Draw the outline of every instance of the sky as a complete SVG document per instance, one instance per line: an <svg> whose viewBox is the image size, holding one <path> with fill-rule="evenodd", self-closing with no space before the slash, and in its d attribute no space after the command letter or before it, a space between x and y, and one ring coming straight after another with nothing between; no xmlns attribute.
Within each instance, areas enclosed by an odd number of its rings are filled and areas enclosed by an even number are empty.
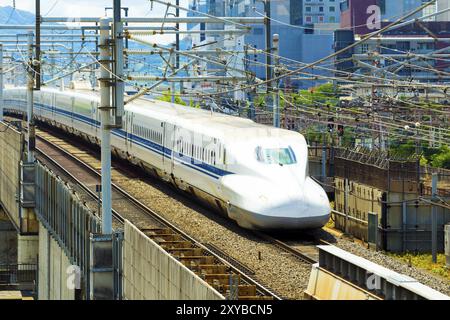
<svg viewBox="0 0 450 320"><path fill-rule="evenodd" d="M82 16L104 16L104 7L111 7L113 3L113 0L41 0L41 11L43 16L69 16L73 17ZM160 4L155 3L153 11L150 11L150 0L122 0L122 7L130 7L130 16L142 16L163 15L165 10L165 6ZM15 0L16 4L16 8L34 13L35 0ZM0 6L12 6L14 1L12 0L0 0ZM180 0L180 5L187 8L188 0ZM168 1L175 3L175 0L163 0Z"/></svg>
<svg viewBox="0 0 450 320"><path fill-rule="evenodd" d="M111 7L113 4L113 0L41 0L41 16L66 17L101 17L105 16L105 7ZM122 7L129 7L129 16L134 17L163 17L166 9L165 5L154 3L152 8L149 0L122 0ZM35 11L35 0L15 0L16 8L34 13ZM168 43L174 41L174 35L160 35L152 37L154 42L163 43ZM0 6L13 6L13 0L0 0ZM180 6L187 8L189 0L180 0ZM186 12L181 10L180 16L186 16ZM175 0L164 0L172 3L175 4ZM169 12L175 12L175 8L171 8ZM179 29L185 30L183 24ZM108 15L111 15L111 10Z"/></svg>

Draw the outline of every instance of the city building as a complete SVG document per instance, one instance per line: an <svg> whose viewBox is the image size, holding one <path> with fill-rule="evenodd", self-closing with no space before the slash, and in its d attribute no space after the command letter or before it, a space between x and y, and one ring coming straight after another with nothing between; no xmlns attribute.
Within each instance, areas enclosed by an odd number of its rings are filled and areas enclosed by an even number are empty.
<svg viewBox="0 0 450 320"><path fill-rule="evenodd" d="M390 22L395 21L418 7L422 5L423 0L342 0L340 4L341 19L340 20L341 28L346 29L352 29L355 34L367 34L381 28L384 25ZM410 18L416 18L422 16L423 12L420 12Z"/></svg>
<svg viewBox="0 0 450 320"><path fill-rule="evenodd" d="M340 19L340 13L339 2L336 0L303 0L303 22L305 25L309 25L325 23L338 23Z"/></svg>
<svg viewBox="0 0 450 320"><path fill-rule="evenodd" d="M443 10L448 9L450 8L450 2L447 0L438 0L433 4L424 9L424 15L429 15L433 13L439 12ZM425 20L427 21L450 21L450 11L443 13L429 18ZM423 3L427 1L423 0Z"/></svg>
<svg viewBox="0 0 450 320"><path fill-rule="evenodd" d="M333 33L339 26L340 15L339 0L271 0L270 4L271 34L279 34L279 54L288 59L307 63L315 61L333 52ZM259 0L191 0L190 9L218 16L257 17L263 17L267 14L263 1ZM206 34L193 34L189 36L193 46L219 40L218 46L227 46L235 48L248 46L250 48L265 49L266 45L265 25L252 25L252 32L241 37L235 37L234 41L219 41L223 36L210 36ZM252 71L262 80L266 80L265 56L260 54L249 54L246 58L246 68ZM221 27L216 25L192 24L187 27L191 30L213 30ZM308 87L310 83L305 84L295 79L289 79L281 86ZM189 16L198 16L198 13L188 13ZM314 73L319 72L314 69Z"/></svg>
<svg viewBox="0 0 450 320"><path fill-rule="evenodd" d="M450 4L449 0L438 0L435 5L436 9L436 13L437 12L450 8ZM440 14L436 17L436 21L450 21L450 11L447 11L446 13Z"/></svg>
<svg viewBox="0 0 450 320"><path fill-rule="evenodd" d="M382 36L375 37L339 56L337 62L350 57L354 60L343 63L336 63L336 69L343 71L383 78L388 78L407 81L446 83L450 82L450 64L449 60L450 54L450 22L425 21L418 24L412 24L385 32ZM354 35L351 29L336 31L335 38L336 38L335 47L336 51L346 47L350 44L361 39L362 35ZM345 77L345 73L339 74Z"/></svg>

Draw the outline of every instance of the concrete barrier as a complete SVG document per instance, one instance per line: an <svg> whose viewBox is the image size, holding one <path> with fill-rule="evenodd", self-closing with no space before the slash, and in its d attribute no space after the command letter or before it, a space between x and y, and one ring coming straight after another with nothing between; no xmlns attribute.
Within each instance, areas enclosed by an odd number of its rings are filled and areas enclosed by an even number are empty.
<svg viewBox="0 0 450 320"><path fill-rule="evenodd" d="M415 279L405 275L401 274L334 246L330 245L319 245L319 262L313 265L309 283L304 295L308 298L320 300L422 300L450 300L450 297L422 284Z"/></svg>
<svg viewBox="0 0 450 320"><path fill-rule="evenodd" d="M77 279L73 272L69 259L56 241L52 238L50 234L44 226L40 223L39 234L39 273L38 300L75 300L75 288L76 282L72 281Z"/></svg>
<svg viewBox="0 0 450 320"><path fill-rule="evenodd" d="M153 241L126 220L124 231L123 254L123 298L133 300L220 300L225 298L220 294L203 280L162 249L157 243Z"/></svg>
<svg viewBox="0 0 450 320"><path fill-rule="evenodd" d="M24 178L30 176L22 171L24 167L22 161L24 145L24 139L23 134L7 124L0 122L0 202L5 212L14 226L18 233L17 240L17 261L14 263L23 264L35 264L37 253L37 240L38 222L32 205L28 204L24 205L23 199L31 194L33 184L31 184L31 189L24 185ZM34 171L30 171L32 177Z"/></svg>
<svg viewBox="0 0 450 320"><path fill-rule="evenodd" d="M17 234L16 230L2 209L0 209L0 265L17 264Z"/></svg>
<svg viewBox="0 0 450 320"><path fill-rule="evenodd" d="M38 230L38 225L36 217L32 208L21 208L20 204L21 194L20 190L21 186L20 182L21 178L21 168L20 166L23 154L24 142L23 134L12 127L0 121L0 202L6 212L18 231L22 234L36 234Z"/></svg>

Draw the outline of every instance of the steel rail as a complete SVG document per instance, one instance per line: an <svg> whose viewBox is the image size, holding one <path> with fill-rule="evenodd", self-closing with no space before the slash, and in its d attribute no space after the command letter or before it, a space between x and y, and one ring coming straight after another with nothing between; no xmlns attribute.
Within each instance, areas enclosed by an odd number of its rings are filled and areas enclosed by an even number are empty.
<svg viewBox="0 0 450 320"><path fill-rule="evenodd" d="M255 286L260 294L267 296L271 296L276 300L282 300L282 298L252 278L244 272L216 253L203 244L198 241L157 213L120 187L113 183L112 184L113 190L119 193L153 219L171 229L182 236L184 238L200 248L210 255L215 257L219 262L229 267L235 274L240 274L242 278L247 284ZM52 142L47 140L41 136L38 136L38 138L67 156L79 164L98 177L102 176L99 172L73 155ZM119 220L126 221L123 217L114 210L113 211L113 215ZM98 199L98 196L91 190L86 190L91 195ZM77 183L84 189L89 189L80 181ZM52 163L56 162L49 155L43 155L47 158L50 158ZM69 174L73 179L78 180L74 176L69 173ZM42 155L42 149L37 151Z"/></svg>
<svg viewBox="0 0 450 320"><path fill-rule="evenodd" d="M71 173L55 160L39 147L36 147L36 150L39 155L38 157L42 157L43 158L54 166L64 174L64 175L69 177L72 181L74 183L96 201L102 203L101 199L98 199L98 195L90 189L83 183ZM125 220L117 211L113 209L113 217L122 224L124 224ZM38 140L46 141L44 142L48 142L37 135ZM100 217L100 212L97 212L97 216Z"/></svg>
<svg viewBox="0 0 450 320"><path fill-rule="evenodd" d="M318 262L315 258L299 249L292 246L276 238L264 233L257 231L253 231L255 235L269 242L284 251L291 254L296 258L300 260L309 264L314 264ZM331 245L331 244L322 239L314 239L319 244L314 244L309 247L317 247L317 245Z"/></svg>

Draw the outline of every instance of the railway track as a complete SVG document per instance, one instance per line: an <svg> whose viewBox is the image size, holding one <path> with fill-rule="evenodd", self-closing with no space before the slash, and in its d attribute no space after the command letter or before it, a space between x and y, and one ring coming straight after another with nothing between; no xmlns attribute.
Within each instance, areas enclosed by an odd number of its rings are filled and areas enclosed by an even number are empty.
<svg viewBox="0 0 450 320"><path fill-rule="evenodd" d="M256 232L259 237L268 241L281 250L288 253L292 255L296 258L306 263L311 264L316 264L319 260L319 253L317 245L331 245L330 243L322 239L314 237L301 242L298 242L294 245L289 244L286 242L275 237L268 235L264 233Z"/></svg>
<svg viewBox="0 0 450 320"><path fill-rule="evenodd" d="M126 219L133 223L143 232L159 244L168 252L195 272L207 282L214 287L226 297L241 299L281 299L278 295L252 278L253 273L250 268L243 265L225 253L209 244L203 244L198 241L180 229L117 185L112 183L113 216L117 223L123 223ZM100 202L96 188L100 183L101 176L99 172L100 168L94 163L87 163L77 157L83 158L83 152L76 151L73 155L61 146L69 147L66 142L43 131L37 130L37 159L56 167L93 198ZM201 264L193 265L194 257L203 257ZM229 286L230 281L238 283L237 290Z"/></svg>
<svg viewBox="0 0 450 320"><path fill-rule="evenodd" d="M254 233L239 228L238 233L245 233L250 239L254 235L258 242L268 244L279 252L277 255L287 257L292 256L301 263L293 269L288 269L287 265L283 265L283 269L290 270L294 277L297 273L304 274L301 286L295 284L298 280L287 282L284 278L280 284L274 284L272 280L267 282L267 277L260 274L260 270L254 268L253 261L248 268L245 262L240 263L242 256L234 257L224 251L209 240L197 241L163 218L158 220L158 214L138 200L119 186L113 185L113 207L114 221L120 224L126 218L150 237L157 241L164 247L164 242L171 243L179 243L191 240L192 246L202 249L206 255L214 257L225 266L230 266L229 271L237 273L244 283L244 294L249 286L248 283L255 287L258 296L264 298L271 297L275 299L288 298L302 299L302 289L306 289L306 285L309 278L310 267L306 267L318 261L318 251L316 245L321 244L328 244L321 240L295 241L295 245L291 245L270 235L262 233ZM37 131L43 140L43 135L47 135L46 145L53 144L55 148L49 154L58 150L57 154L53 154L53 158L61 157L73 162L68 166L89 168L90 174L96 177L94 181L84 178L85 183L80 183L76 177L69 178L76 184L81 184L87 188L86 192L98 203L98 195L95 191L95 186L99 184L100 178L100 162L91 159L96 158L96 154L91 146L74 142L65 135L61 136L52 128L48 128L49 131ZM122 185L121 179L129 180L135 178L140 181L148 181L140 175L136 175L135 167L118 163L120 171L113 168L112 176ZM134 214L141 211L145 212L145 218L133 216L123 216L120 202L125 198L134 204L134 210L128 210L128 214ZM270 267L267 271L275 276L280 266L276 267ZM223 224L225 228L232 228L233 223L227 220ZM139 223L144 220L148 221L153 216L151 225ZM166 234L167 229L173 231L175 235ZM289 292L295 288L294 294L285 294ZM180 241L168 241L169 237ZM192 203L192 200L183 195L182 196ZM140 194L131 189L132 194ZM267 250L263 250L264 258ZM124 171L125 166L126 174L120 173ZM53 159L46 160L53 163ZM282 294L275 294L281 290ZM200 273L202 270L193 270ZM287 289L286 285L293 288ZM271 263L275 266L278 263ZM247 257L244 261L249 261ZM259 284L267 283L263 286Z"/></svg>
<svg viewBox="0 0 450 320"><path fill-rule="evenodd" d="M329 245L330 243L318 238L311 237L302 243L298 243L294 246L287 243L263 232L253 231L255 235L263 240L268 242L285 252L306 263L311 264L318 262L318 252L317 245ZM158 225L167 226L175 230L191 241L196 241L189 236L174 225L143 204L129 193L113 183L112 186L113 197L116 203L120 199L127 198L133 205L135 210L142 210L146 211L148 215L152 217ZM243 271L248 275L254 275L253 271L235 259L224 253L218 248L212 244L207 243L203 245L210 251L215 253L223 259ZM70 161L83 165L100 179L100 167L92 167L70 153L58 146L54 145L53 147L57 148L59 152L65 154L63 155L69 157ZM43 135L47 135L47 139L44 138L47 144L51 143L50 139L56 139L47 133L39 131L39 138L43 140ZM121 215L118 211L113 209L113 215L115 219L123 223L125 219ZM92 187L85 190L97 201L101 202L97 193L93 191ZM54 162L53 159L47 157L48 160ZM76 155L80 156L80 152Z"/></svg>

